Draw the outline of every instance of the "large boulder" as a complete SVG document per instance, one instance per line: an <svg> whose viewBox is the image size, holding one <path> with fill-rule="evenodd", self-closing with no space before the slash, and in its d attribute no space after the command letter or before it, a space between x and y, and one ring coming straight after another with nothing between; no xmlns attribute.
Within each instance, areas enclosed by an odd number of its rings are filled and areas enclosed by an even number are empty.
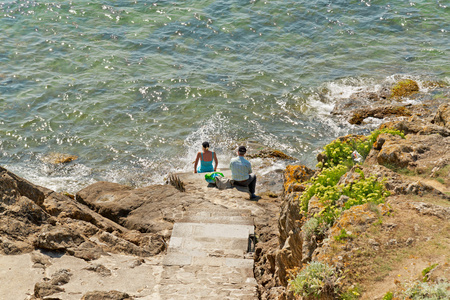
<svg viewBox="0 0 450 300"><path fill-rule="evenodd" d="M160 185L144 187L145 188L133 189L119 184L104 182L97 182L85 188L77 193L76 200L88 206L103 216L129 229L143 232L159 234L167 237L173 226L174 215L182 211L184 205L189 206L194 199L179 191L174 187L170 185Z"/></svg>

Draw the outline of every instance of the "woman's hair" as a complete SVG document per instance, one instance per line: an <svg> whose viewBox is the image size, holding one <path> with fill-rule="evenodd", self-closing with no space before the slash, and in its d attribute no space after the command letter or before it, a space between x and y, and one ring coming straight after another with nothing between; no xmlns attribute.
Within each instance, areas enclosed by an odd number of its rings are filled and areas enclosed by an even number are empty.
<svg viewBox="0 0 450 300"><path fill-rule="evenodd" d="M208 149L209 147L209 142L203 142L202 144L203 148Z"/></svg>

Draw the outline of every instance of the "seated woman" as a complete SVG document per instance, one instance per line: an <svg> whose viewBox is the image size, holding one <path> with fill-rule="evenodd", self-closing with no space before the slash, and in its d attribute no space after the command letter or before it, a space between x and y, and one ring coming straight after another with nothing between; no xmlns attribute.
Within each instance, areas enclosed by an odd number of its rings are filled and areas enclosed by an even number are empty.
<svg viewBox="0 0 450 300"><path fill-rule="evenodd" d="M218 160L215 153L208 150L209 148L209 143L207 142L203 142L202 145L202 151L204 152L198 152L196 158L194 168L194 173L213 172L215 172L217 168L218 164ZM200 165L197 169L197 166L200 159ZM213 159L215 163L215 164L214 168L213 166Z"/></svg>

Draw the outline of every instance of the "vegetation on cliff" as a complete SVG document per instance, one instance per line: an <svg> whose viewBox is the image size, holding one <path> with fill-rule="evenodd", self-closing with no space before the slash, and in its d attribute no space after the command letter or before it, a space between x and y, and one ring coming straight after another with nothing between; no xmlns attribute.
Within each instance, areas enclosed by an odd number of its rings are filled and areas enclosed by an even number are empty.
<svg viewBox="0 0 450 300"><path fill-rule="evenodd" d="M288 179L289 187L286 191L296 192L302 223L303 248L314 249L309 262L292 271L288 286L294 298L301 297L305 299L359 299L362 292L358 283L363 278L360 272L366 268L371 268L379 280L387 276L392 267L394 256L402 257L415 254L421 250L412 248L400 254L392 251L401 238L391 238L382 245L374 239L381 240L380 229L385 227L384 219L394 213L390 206L383 203L392 194L388 187L396 193L412 193L411 185L409 190L399 186L395 188L393 182L399 178L380 172L376 175L367 175L375 170L389 170L370 167L363 163L367 156L379 153L387 136L395 140L405 140L405 134L398 129L384 128L373 132L367 136L359 136L351 135L339 138L324 147L324 151L318 157L320 171L311 178L302 182L293 182ZM449 298L448 280L435 285L427 274L437 265L433 264L420 280L403 283L398 282L399 290L385 294L385 299L445 299ZM387 248L383 251L387 265L381 263L385 269L374 267L373 263L381 256L380 249ZM414 193L422 196L424 191L432 191L419 182ZM412 244L416 239L410 238L401 243L407 246ZM423 246L429 251L430 245ZM304 262L308 262L308 257L304 258ZM398 218L398 211L393 219ZM444 245L442 249L448 249Z"/></svg>

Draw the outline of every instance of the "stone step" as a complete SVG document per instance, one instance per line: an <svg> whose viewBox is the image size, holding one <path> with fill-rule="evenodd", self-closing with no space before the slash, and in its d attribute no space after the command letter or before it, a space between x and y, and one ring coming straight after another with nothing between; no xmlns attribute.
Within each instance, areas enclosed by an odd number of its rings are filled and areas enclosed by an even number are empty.
<svg viewBox="0 0 450 300"><path fill-rule="evenodd" d="M209 223L182 223L176 222L173 227L172 233L172 237L205 237L214 238L218 237L225 238L231 238L244 239L249 237L249 235L254 234L254 226L246 225L225 224Z"/></svg>
<svg viewBox="0 0 450 300"><path fill-rule="evenodd" d="M220 215L214 216L192 215L188 216L186 216L176 222L178 223L207 223L228 224L245 225L254 226L254 221L252 217L248 216L249 217L237 216L225 216L227 215L221 216Z"/></svg>
<svg viewBox="0 0 450 300"><path fill-rule="evenodd" d="M211 256L203 255L197 253L197 255L191 255L186 253L174 252L168 252L164 258L161 264L168 266L206 266L225 267L241 269L248 269L252 276L254 262L253 258L224 257Z"/></svg>
<svg viewBox="0 0 450 300"><path fill-rule="evenodd" d="M175 237L171 237L169 244L169 251L174 251L181 252L185 250L201 250L208 253L213 252L221 252L217 250L227 253L241 253L241 256L247 252L249 245L249 238L234 238L212 237L196 237L194 236L190 238L173 236Z"/></svg>

